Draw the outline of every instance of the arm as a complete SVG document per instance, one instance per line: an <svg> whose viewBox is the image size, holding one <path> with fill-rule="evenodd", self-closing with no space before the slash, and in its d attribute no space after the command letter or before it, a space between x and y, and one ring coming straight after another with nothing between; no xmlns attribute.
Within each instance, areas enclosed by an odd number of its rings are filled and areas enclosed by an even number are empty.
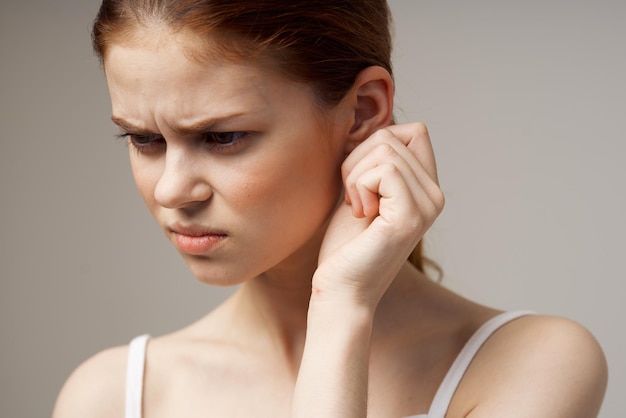
<svg viewBox="0 0 626 418"><path fill-rule="evenodd" d="M346 160L343 167L346 201L339 206L327 230L320 254L320 262L313 279L304 352L293 399L292 417L365 417L367 413L367 396L370 340L374 314L377 304L415 246L443 208L443 197L437 183L434 159L427 131L421 123L388 127L374 134L355 149Z"/></svg>
<svg viewBox="0 0 626 418"><path fill-rule="evenodd" d="M310 305L306 338L306 342L294 396L294 405L292 417L365 417L367 413L367 402L369 349L373 315L365 309L343 306L312 300Z"/></svg>

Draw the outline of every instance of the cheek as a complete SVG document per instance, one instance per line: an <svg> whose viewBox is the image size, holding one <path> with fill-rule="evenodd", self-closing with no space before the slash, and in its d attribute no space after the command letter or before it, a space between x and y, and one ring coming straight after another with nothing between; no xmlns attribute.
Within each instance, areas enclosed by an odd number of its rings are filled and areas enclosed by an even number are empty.
<svg viewBox="0 0 626 418"><path fill-rule="evenodd" d="M338 162L326 153L304 151L287 154L279 154L280 158L258 159L263 162L241 168L238 175L232 177L233 181L225 181L221 184L228 184L227 188L223 189L223 196L233 210L238 212L245 211L247 220L253 219L263 225L269 225L278 230L284 230L298 222L319 223L326 219L329 212L335 205L341 186ZM243 177L240 173L247 173Z"/></svg>

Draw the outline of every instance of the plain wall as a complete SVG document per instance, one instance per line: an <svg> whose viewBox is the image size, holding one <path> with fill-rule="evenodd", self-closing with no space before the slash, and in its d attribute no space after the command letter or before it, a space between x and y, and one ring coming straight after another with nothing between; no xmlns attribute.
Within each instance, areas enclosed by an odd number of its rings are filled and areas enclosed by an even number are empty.
<svg viewBox="0 0 626 418"><path fill-rule="evenodd" d="M445 270L444 284L473 299L503 309L523 308L573 318L589 328L604 347L610 366L609 388L601 416L605 418L624 416L626 378L624 324L626 317L623 261L626 205L626 135L623 127L626 111L626 1L398 1L391 1L396 23L397 118L400 122L420 120L429 124L448 206L427 237L427 249ZM231 291L198 285L150 217L132 184L125 145L114 139L107 91L99 65L90 48L89 29L100 2L94 0L17 0L0 2L0 332L0 417L48 417L62 383L80 362L103 348L120 344L141 333L161 334L174 330L205 314Z"/></svg>

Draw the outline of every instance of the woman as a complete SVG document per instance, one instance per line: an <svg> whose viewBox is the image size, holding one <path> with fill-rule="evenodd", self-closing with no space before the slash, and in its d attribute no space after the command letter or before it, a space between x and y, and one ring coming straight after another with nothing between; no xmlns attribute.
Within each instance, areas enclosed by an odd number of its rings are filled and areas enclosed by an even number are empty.
<svg viewBox="0 0 626 418"><path fill-rule="evenodd" d="M71 375L58 399L53 417L311 417L466 417L596 417L606 385L606 365L600 348L589 332L568 320L519 312L505 313L473 303L437 285L425 275L419 241L444 207L428 130L421 124L394 125L388 8L383 0L324 1L104 0L94 26L94 46L103 63L112 102L112 119L130 145L130 160L136 184L151 213L198 280L213 286L241 285L235 294L210 314L180 331L156 338L138 337L128 346L109 349L88 360Z"/></svg>

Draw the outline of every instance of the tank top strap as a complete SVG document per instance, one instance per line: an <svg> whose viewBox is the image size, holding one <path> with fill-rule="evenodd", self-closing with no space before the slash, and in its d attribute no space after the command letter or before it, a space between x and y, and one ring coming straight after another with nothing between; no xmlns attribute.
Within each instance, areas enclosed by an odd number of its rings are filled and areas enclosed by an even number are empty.
<svg viewBox="0 0 626 418"><path fill-rule="evenodd" d="M491 335L501 327L513 320L523 316L534 314L530 311L513 311L500 314L490 319L481 326L467 342L453 363L438 389L429 409L428 418L444 418L456 390L461 380L478 351Z"/></svg>
<svg viewBox="0 0 626 418"><path fill-rule="evenodd" d="M129 347L126 376L125 399L125 418L142 418L142 413L143 389L145 362L147 343L150 337L149 335L143 335L134 338L130 343Z"/></svg>

